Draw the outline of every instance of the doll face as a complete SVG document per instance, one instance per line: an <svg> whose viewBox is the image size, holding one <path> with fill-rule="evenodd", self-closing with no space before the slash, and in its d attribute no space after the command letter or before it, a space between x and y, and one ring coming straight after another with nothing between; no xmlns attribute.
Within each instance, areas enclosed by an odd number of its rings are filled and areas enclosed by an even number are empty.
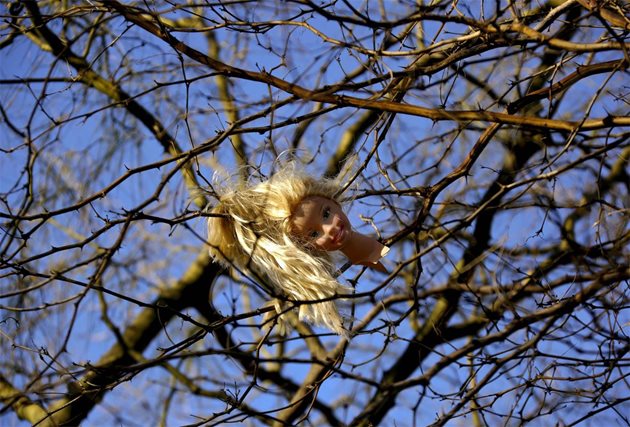
<svg viewBox="0 0 630 427"><path fill-rule="evenodd" d="M300 238L319 249L327 251L333 251L342 249L349 240L352 231L350 223L337 202L328 198L317 196L311 196L303 199L297 207L292 217L292 221L295 234Z"/></svg>

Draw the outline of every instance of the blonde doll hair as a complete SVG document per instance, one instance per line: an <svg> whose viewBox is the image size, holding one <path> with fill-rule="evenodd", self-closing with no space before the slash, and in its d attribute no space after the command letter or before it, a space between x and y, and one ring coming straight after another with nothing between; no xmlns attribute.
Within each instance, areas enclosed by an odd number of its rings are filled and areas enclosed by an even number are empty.
<svg viewBox="0 0 630 427"><path fill-rule="evenodd" d="M339 202L339 193L341 186L339 179L314 178L301 171L294 162L290 162L268 180L223 194L218 203L210 212L213 216L208 218L208 241L212 258L228 266L233 266L268 280L283 296L299 305L299 320L325 326L338 334L348 335L333 298L350 290L340 284L333 276L335 267L329 254L309 246L296 237L293 228L292 215L301 201L310 196L320 196Z"/></svg>

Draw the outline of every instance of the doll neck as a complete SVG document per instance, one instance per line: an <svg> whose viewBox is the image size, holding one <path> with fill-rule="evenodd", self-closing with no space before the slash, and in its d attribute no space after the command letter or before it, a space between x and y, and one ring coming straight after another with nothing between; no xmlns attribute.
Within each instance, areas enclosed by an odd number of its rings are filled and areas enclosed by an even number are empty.
<svg viewBox="0 0 630 427"><path fill-rule="evenodd" d="M377 268L378 265L382 266L379 261L389 251L388 247L380 243L377 239L353 231L348 242L340 251L349 259L352 264L359 264Z"/></svg>

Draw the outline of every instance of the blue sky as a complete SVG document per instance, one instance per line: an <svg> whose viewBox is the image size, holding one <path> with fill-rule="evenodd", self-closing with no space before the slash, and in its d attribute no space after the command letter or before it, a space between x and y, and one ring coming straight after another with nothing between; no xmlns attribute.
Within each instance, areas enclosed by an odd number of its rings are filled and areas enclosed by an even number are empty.
<svg viewBox="0 0 630 427"><path fill-rule="evenodd" d="M39 107L35 101L43 86L33 82L30 90L3 85L0 98L22 129L34 111L35 146L43 152L35 168L42 204L34 211L53 210L98 192L126 171L164 159L163 151L153 136L118 108L109 113L99 112L110 100L77 84L61 82L46 85L47 95ZM487 124L477 124L462 133L454 133L452 123L436 123L424 118L399 116L358 184L360 191L391 188L378 170L379 165L389 171L397 186L431 185L464 158ZM187 228L140 222L132 227L127 240L114 259L122 264L132 260L133 269L120 269L106 275L107 286L149 303L157 291L181 276L203 243ZM274 70L273 74L310 88L335 83L358 65L354 55L342 47L331 52L310 32L300 28L281 28L268 34L282 52L279 37L285 32L293 33L286 47L299 54L284 60L242 36L235 53L239 66L251 70ZM168 86L140 98L141 104L159 117L185 150L204 143L226 127L212 76L190 84L187 99L183 84ZM184 78L177 55L141 31L114 20L112 36L125 35L106 50L113 75L132 94ZM33 251L76 241L69 228L84 236L103 226L105 219L118 219L123 211L146 201L175 165L171 164L134 175L88 208L56 217L58 224L45 224L38 233ZM493 229L493 240L513 248L550 244L558 239L557 228L540 208L501 212ZM101 324L97 296L90 293L82 303L67 353L62 359L65 364L95 362L115 341L114 335ZM163 385L170 377L159 368L149 369L106 395L102 405L90 415L88 425L116 424L111 412L139 396L140 404L166 398ZM372 232L369 223L360 219L373 217L386 237L411 221L416 200L410 197L388 197L388 207L377 197L365 197L353 203L349 210L351 222L363 232ZM304 137L301 154L316 159L309 169L320 174L345 130L362 112L343 108L317 120ZM395 330L399 338L389 343L384 357L362 365L388 338L380 333L354 338L343 368L378 377L404 349L412 333L406 321ZM476 203L486 187L475 188L470 182L490 182L503 162L504 150L498 137L474 166L470 180L459 180L437 199L436 209L456 195L459 203ZM0 79L18 79L30 76L45 77L50 69L50 55L22 39L2 52ZM295 126L288 126L269 133L245 133L244 138L253 163L268 173L276 154L290 148ZM432 422L438 412L448 410L450 403L436 398L436 392L452 392L467 377L469 367L453 365L435 380L415 415L418 426ZM462 254L463 243L449 242L448 247L432 249L422 261L426 272L421 281L426 288L445 281ZM207 387L243 391L244 385L232 383L241 371L229 358L199 357L190 371L201 375L221 371L227 380L217 379L216 385L200 379ZM238 81L233 88L242 117L265 108L264 99L270 92L276 102L288 96L259 83ZM145 211L169 217L179 215L189 206L190 198L178 175L168 183L160 198ZM0 193L25 180L19 178L27 157L25 148L0 156ZM568 173L551 182L540 184L562 201L593 183L579 173ZM178 409L171 414L173 423L195 422L191 415L207 416L213 409L205 399L176 395ZM488 258L489 273L508 283L540 260L534 255L515 267L498 253ZM241 286L222 282L215 287L214 303L223 314L231 314L232 307L245 312ZM322 385L319 395L323 402L334 402L342 389L347 399L370 397L354 383L334 376ZM591 77L578 89L571 89L560 106L566 115L583 105L582 99L593 96L609 75ZM399 395L399 406L388 414L386 424L409 425L421 388L415 388ZM187 327L175 319L144 355L148 358L189 333ZM259 126L310 112L313 105L293 103L246 125ZM18 338L34 348L58 349L58 335L40 327ZM109 315L120 328L138 313L138 308L107 296ZM73 258L86 259L97 248L73 249L31 265L44 271ZM447 87L413 92L406 101L434 108L442 102ZM33 297L32 305L80 292L63 283L58 283ZM461 97L465 82L457 81L449 108L472 108L479 91ZM590 116L599 117L621 108L609 93L602 93ZM233 150L227 140L212 154L224 169L234 170ZM274 408L278 401L271 393L253 389L250 402L260 407ZM0 148L16 148L23 143L2 124L0 128ZM499 69L484 77L500 92L507 91L506 70ZM398 245L385 261L390 269L410 255L411 248ZM200 175L210 182L214 171L210 152L199 158ZM362 274L357 291L369 290L384 278L377 273ZM375 132L367 134L356 149L360 159L365 159L375 143ZM340 30L334 23L320 19L312 22L328 35L341 38ZM71 305L52 319L53 330L62 331L68 324ZM405 287L404 279L396 278L377 295L377 301ZM70 191L60 198L54 197L53 177L64 176ZM119 226L96 239L101 248L109 246L118 238ZM146 73L142 78L120 75L127 60ZM66 64L58 63L50 75L69 79L76 75ZM186 77L202 75L210 70L186 60ZM204 39L198 35L176 35L198 49L205 49ZM305 377L308 364L292 364L287 371L295 379ZM396 71L407 66L409 58L384 60L382 65ZM498 377L489 390L500 390L516 380L507 375ZM67 126L49 129L51 123L44 112L58 120L76 116ZM156 423L160 414L153 412L155 420L138 420L124 414L124 425ZM430 168L444 152L449 156L436 177L432 174ZM417 85L428 85L448 75L448 71L419 79ZM509 393L497 400L496 409L509 408L514 394ZM218 347L209 336L194 347L200 351ZM608 87L621 88L627 75L613 75ZM401 307L396 307L373 324L397 318ZM424 318L432 307L433 299L422 300L420 316ZM87 280L93 271L89 267L72 273L78 279ZM581 154L570 149L558 164L565 164ZM205 233L202 219L189 224L200 236ZM523 63L523 75L538 64L536 57ZM446 38L465 28L456 25L437 37ZM1 416L9 425L20 425L9 411ZM301 341L289 342L288 351L301 352ZM220 38L224 52L229 53L234 41ZM444 217L456 222L462 218L456 209ZM355 268L343 275L345 280L354 278L360 270ZM259 9L259 21L276 12ZM619 325L628 325L627 313L619 313ZM237 337L248 341L250 331L236 331ZM357 308L359 316L372 306L365 302ZM437 33L438 24L425 26L428 34ZM428 368L439 358L435 354L422 365ZM576 351L572 347L551 350L567 354ZM453 132L444 140L430 138L445 132ZM113 149L104 143L112 138L120 144ZM24 194L19 192L8 199L15 202ZM535 305L531 301L520 309L528 311ZM356 415L357 408L350 408L347 419ZM252 309L263 299L252 297ZM480 377L492 366L481 366ZM1 289L11 288L15 284L4 282ZM337 340L331 336L326 343L332 346ZM402 158L395 170L391 161ZM100 170L95 180L89 172ZM452 343L455 347L465 344L463 340ZM559 210L560 219L570 211ZM475 301L462 303L471 308ZM368 37L358 32L357 39ZM405 181L400 177L415 174Z"/></svg>

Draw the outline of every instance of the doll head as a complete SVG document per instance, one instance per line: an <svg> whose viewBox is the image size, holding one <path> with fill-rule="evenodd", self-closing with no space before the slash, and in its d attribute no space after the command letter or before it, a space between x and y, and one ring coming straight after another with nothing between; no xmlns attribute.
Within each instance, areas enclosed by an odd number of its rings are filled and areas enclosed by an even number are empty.
<svg viewBox="0 0 630 427"><path fill-rule="evenodd" d="M316 179L298 170L295 164L290 163L268 180L245 188L227 192L220 197L219 202L211 211L208 220L208 240L211 255L226 266L235 266L244 271L253 273L269 283L289 300L298 303L300 319L323 325L340 334L345 334L333 297L348 292L333 276L335 269L327 250L336 250L350 230L350 225L339 204L340 183L334 179Z"/></svg>
<svg viewBox="0 0 630 427"><path fill-rule="evenodd" d="M292 213L291 220L291 235L308 245L320 250L329 251L341 250L348 242L352 231L350 223L342 208L336 200L321 196L308 196L301 200Z"/></svg>

